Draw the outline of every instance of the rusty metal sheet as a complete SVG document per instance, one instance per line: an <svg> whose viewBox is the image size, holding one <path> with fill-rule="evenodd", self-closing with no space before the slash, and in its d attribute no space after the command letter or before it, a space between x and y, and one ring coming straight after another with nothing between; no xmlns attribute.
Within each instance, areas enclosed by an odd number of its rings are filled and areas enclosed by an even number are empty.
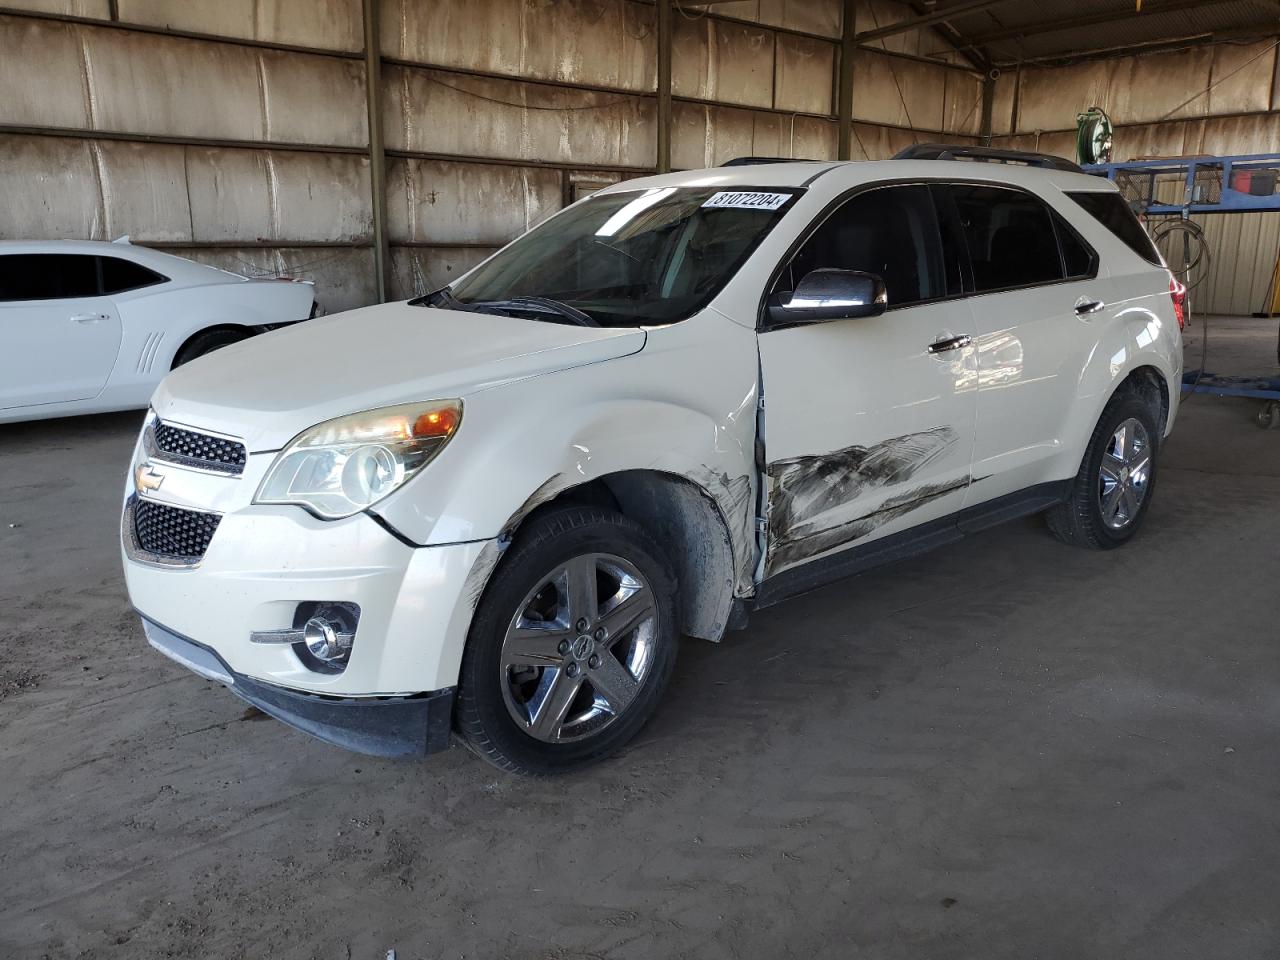
<svg viewBox="0 0 1280 960"><path fill-rule="evenodd" d="M1221 114L1235 112L1264 111L1270 108L1272 82L1277 60L1277 51L1273 40L1247 44L1220 44L1212 48L1214 56L1212 70L1214 85L1207 95L1195 104L1206 114Z"/></svg>
<svg viewBox="0 0 1280 960"><path fill-rule="evenodd" d="M777 108L811 113L832 114L836 110L832 98L836 46L822 41L782 34L776 36L776 63L774 104Z"/></svg>
<svg viewBox="0 0 1280 960"><path fill-rule="evenodd" d="M438 289L452 282L486 258L498 248L457 248L392 246L390 253L391 269L390 292L396 299L405 299Z"/></svg>
<svg viewBox="0 0 1280 960"><path fill-rule="evenodd" d="M387 67L384 126L387 148L471 156L651 168L656 158L656 105L652 98L556 88L514 81L464 76L414 68Z"/></svg>
<svg viewBox="0 0 1280 960"><path fill-rule="evenodd" d="M249 240L367 242L372 234L371 198L367 157L276 151L189 147L187 151L186 181L189 189L193 239L197 242Z"/></svg>
<svg viewBox="0 0 1280 960"><path fill-rule="evenodd" d="M359 51L363 49L363 32L361 0L219 0L215 3L174 2L170 0L117 0L120 21L176 30L342 51Z"/></svg>
<svg viewBox="0 0 1280 960"><path fill-rule="evenodd" d="M386 56L422 63L504 74L517 77L650 91L656 86L656 48L654 7L625 0L559 0L553 3L498 0L382 0L381 45Z"/></svg>
<svg viewBox="0 0 1280 960"><path fill-rule="evenodd" d="M388 222L391 241L428 241L438 243L486 243L498 245L507 243L561 208L564 187L561 171L553 169L409 159L392 159L388 171Z"/></svg>
<svg viewBox="0 0 1280 960"><path fill-rule="evenodd" d="M774 71L773 56L774 32L742 24L732 24L706 18L676 18L673 30L672 87L674 95L751 106L772 107Z"/></svg>
<svg viewBox="0 0 1280 960"><path fill-rule="evenodd" d="M841 37L842 0L737 0L737 2L721 2L709 7L702 7L692 2L683 2L689 17L697 17L708 10L722 16L834 38Z"/></svg>
<svg viewBox="0 0 1280 960"><path fill-rule="evenodd" d="M941 78L944 85L944 99L941 129L949 132L977 136L981 131L983 85L980 78L952 70L945 70Z"/></svg>
<svg viewBox="0 0 1280 960"><path fill-rule="evenodd" d="M794 157L798 159L825 159L835 156L836 123L818 118L787 116L739 108L677 103L673 111L672 162L677 169L696 169L717 166L735 157L750 156Z"/></svg>

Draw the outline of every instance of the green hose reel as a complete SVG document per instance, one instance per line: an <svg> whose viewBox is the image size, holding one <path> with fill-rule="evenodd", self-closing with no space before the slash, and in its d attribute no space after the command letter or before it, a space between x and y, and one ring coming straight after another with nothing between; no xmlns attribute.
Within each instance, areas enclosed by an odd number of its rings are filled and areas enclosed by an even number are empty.
<svg viewBox="0 0 1280 960"><path fill-rule="evenodd" d="M1095 106L1077 115L1077 134L1076 143L1077 161L1082 165L1100 164L1110 162L1113 143L1113 127L1109 116L1099 107Z"/></svg>

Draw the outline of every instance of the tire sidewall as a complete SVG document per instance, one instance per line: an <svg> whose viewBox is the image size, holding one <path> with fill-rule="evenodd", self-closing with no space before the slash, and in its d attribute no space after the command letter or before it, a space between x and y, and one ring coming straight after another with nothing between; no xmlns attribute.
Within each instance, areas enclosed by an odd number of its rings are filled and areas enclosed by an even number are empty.
<svg viewBox="0 0 1280 960"><path fill-rule="evenodd" d="M470 629L459 677L457 717L461 732L481 756L509 769L535 774L551 774L579 767L619 751L639 730L654 712L673 670L678 646L675 580L655 541L641 528L618 515L595 509L569 509L546 514L515 542L498 567L481 597ZM633 563L652 589L658 617L655 659L639 693L626 712L597 735L564 744L545 743L526 734L508 712L501 685L500 653L506 630L519 605L546 574L576 556L591 553L613 554Z"/></svg>

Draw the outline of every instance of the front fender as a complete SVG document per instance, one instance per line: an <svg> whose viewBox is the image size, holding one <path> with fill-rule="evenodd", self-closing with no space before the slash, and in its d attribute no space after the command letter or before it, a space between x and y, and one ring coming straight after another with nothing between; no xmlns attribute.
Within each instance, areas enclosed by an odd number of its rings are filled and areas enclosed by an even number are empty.
<svg viewBox="0 0 1280 960"><path fill-rule="evenodd" d="M414 543L430 545L492 539L510 533L533 510L571 488L624 471L650 471L674 475L695 484L715 502L726 525L734 555L735 580L741 592L750 592L755 559L754 506L756 499L754 448L758 366L753 333L723 320L743 335L715 337L715 363L709 365L702 336L692 321L653 332L645 349L631 356L507 384L465 397L462 425L454 439L424 472L375 508L375 512Z"/></svg>

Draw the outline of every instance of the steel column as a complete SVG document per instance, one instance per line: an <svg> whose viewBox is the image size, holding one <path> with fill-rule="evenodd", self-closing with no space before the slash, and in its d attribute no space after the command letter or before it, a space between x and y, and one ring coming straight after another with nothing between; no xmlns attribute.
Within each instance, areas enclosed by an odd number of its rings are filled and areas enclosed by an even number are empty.
<svg viewBox="0 0 1280 960"><path fill-rule="evenodd" d="M993 134L993 111L995 88L995 79L989 74L983 78L980 135L985 145L990 145Z"/></svg>
<svg viewBox="0 0 1280 960"><path fill-rule="evenodd" d="M672 116L671 74L672 58L672 0L656 0L657 24L657 168L660 173L669 172L671 168L671 138Z"/></svg>
<svg viewBox="0 0 1280 960"><path fill-rule="evenodd" d="M844 160L851 159L853 100L853 62L857 45L855 40L856 32L856 0L844 0L842 19L842 39L839 54L839 71L837 97L838 105L838 144L837 159Z"/></svg>
<svg viewBox="0 0 1280 960"><path fill-rule="evenodd" d="M374 263L376 293L379 304L387 301L389 255L386 222L386 201L385 184L386 160L382 130L382 65L379 23L379 0L363 0L363 22L369 146L370 179L372 198Z"/></svg>

